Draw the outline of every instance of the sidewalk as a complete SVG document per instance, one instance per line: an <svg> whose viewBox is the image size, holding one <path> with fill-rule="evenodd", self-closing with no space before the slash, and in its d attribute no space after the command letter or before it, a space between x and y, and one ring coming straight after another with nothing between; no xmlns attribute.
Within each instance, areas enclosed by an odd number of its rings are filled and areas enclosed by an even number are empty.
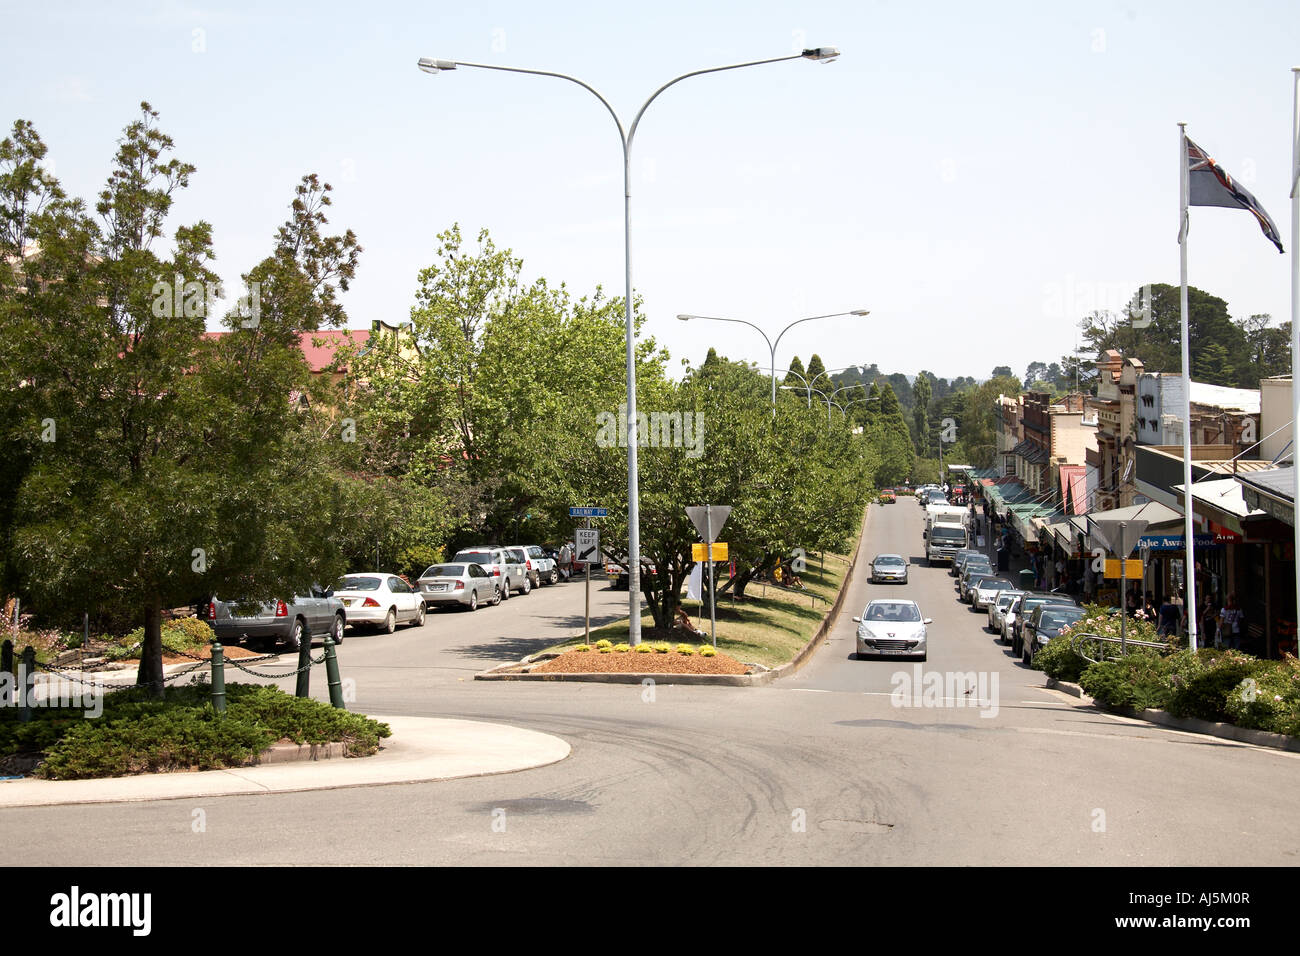
<svg viewBox="0 0 1300 956"><path fill-rule="evenodd" d="M371 716L389 725L394 735L383 742L380 752L371 757L309 760L214 771L143 775L89 780L53 781L30 778L0 781L0 808L201 798L261 793L279 793L433 781L512 772L556 763L570 754L569 744L555 736L502 724L437 718Z"/></svg>

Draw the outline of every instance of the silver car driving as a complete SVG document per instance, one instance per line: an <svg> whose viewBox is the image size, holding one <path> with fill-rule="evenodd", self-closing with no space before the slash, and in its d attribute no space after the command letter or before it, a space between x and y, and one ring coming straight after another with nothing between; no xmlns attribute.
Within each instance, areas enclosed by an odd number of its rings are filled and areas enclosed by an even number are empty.
<svg viewBox="0 0 1300 956"><path fill-rule="evenodd" d="M495 579L480 565L472 563L454 563L429 566L417 581L418 590L426 605L432 607L442 605L455 604L472 611L484 604L498 605L503 598Z"/></svg>
<svg viewBox="0 0 1300 956"><path fill-rule="evenodd" d="M908 565L906 560L900 555L892 553L878 554L871 563L871 583L894 582L907 583L908 577Z"/></svg>
<svg viewBox="0 0 1300 956"><path fill-rule="evenodd" d="M927 626L933 619L923 618L915 601L899 599L872 600L865 608L861 616L852 618L857 625L856 648L859 659L870 656L896 657L903 656L927 660Z"/></svg>

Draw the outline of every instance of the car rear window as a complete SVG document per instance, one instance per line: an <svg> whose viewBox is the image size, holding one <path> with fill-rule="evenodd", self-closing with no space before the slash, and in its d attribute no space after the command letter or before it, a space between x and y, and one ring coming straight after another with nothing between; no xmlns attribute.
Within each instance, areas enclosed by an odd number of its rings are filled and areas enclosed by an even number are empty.
<svg viewBox="0 0 1300 956"><path fill-rule="evenodd" d="M456 556L456 560L480 564L489 564L493 563L492 554L490 551L461 551Z"/></svg>
<svg viewBox="0 0 1300 956"><path fill-rule="evenodd" d="M466 574L466 566L459 564L449 564L429 567L422 576L426 578L443 577L456 577Z"/></svg>
<svg viewBox="0 0 1300 956"><path fill-rule="evenodd" d="M380 588L382 581L381 577L359 576L346 576L340 580L336 590L374 591Z"/></svg>

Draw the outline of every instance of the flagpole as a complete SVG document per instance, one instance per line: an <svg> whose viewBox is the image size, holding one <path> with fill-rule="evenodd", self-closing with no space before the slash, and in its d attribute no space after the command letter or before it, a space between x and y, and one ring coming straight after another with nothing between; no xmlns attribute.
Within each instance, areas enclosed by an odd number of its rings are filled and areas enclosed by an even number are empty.
<svg viewBox="0 0 1300 956"><path fill-rule="evenodd" d="M1197 648L1197 637L1192 483L1191 460L1190 367L1187 245L1189 176L1187 142L1184 123L1179 122L1180 205L1180 228L1179 232L1180 262L1181 357L1182 361L1183 409L1184 530L1185 538L1185 559L1184 578L1187 596L1185 609L1188 621L1188 648L1194 652Z"/></svg>
<svg viewBox="0 0 1300 956"><path fill-rule="evenodd" d="M1300 259L1297 254L1297 248L1300 244L1300 152L1300 67L1293 67L1293 145L1291 175L1291 296L1292 328L1291 338L1292 358L1292 422L1293 516L1292 520L1294 540L1293 557L1300 563L1300 522L1295 513L1300 509L1300 386L1300 282ZM1300 621L1300 572L1296 576L1296 618ZM1300 644L1294 653L1300 654Z"/></svg>

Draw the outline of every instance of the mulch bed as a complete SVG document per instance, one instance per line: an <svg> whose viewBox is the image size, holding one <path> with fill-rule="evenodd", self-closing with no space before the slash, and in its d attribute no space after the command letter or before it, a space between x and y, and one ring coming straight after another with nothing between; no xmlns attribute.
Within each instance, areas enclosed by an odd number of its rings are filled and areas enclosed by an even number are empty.
<svg viewBox="0 0 1300 956"><path fill-rule="evenodd" d="M667 653L642 653L633 651L601 653L594 648L587 652L570 651L532 669L532 673L623 673L712 674L742 675L749 672L746 666L728 655L720 653L713 657L701 657L698 652L689 656L678 653L674 648Z"/></svg>
<svg viewBox="0 0 1300 956"><path fill-rule="evenodd" d="M193 662L194 657L211 660L211 645L204 645L189 652L193 657L184 657L170 653L164 649L162 657L164 665L180 664ZM253 650L237 645L223 645L223 656L228 659L232 658L241 659L266 656L266 652Z"/></svg>

